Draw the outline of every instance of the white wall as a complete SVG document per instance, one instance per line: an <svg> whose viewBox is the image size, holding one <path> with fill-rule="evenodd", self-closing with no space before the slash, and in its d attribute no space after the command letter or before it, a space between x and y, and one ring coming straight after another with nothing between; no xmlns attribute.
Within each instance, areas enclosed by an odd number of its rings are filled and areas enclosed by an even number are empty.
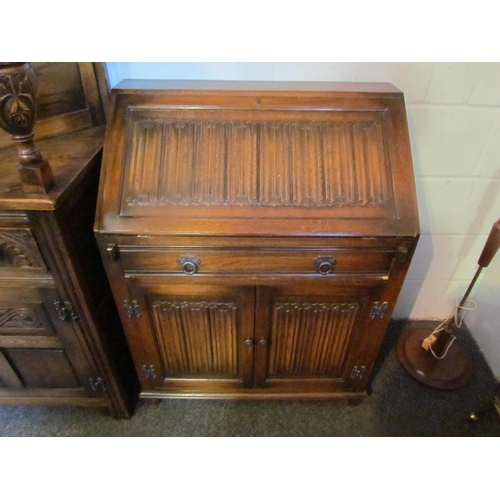
<svg viewBox="0 0 500 500"><path fill-rule="evenodd" d="M107 63L111 86L126 78L339 81L389 81L405 92L419 202L422 236L395 311L394 317L445 319L462 296L477 267L477 261L492 225L500 216L500 63L265 63ZM477 310L466 313L466 321L496 375L500 378L500 253L490 266L484 270L471 298L477 302Z"/></svg>

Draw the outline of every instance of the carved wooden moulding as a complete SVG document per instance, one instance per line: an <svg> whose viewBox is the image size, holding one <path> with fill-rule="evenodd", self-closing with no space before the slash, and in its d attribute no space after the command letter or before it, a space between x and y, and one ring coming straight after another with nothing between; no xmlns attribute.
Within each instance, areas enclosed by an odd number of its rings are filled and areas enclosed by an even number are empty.
<svg viewBox="0 0 500 500"><path fill-rule="evenodd" d="M20 307L10 308L0 307L0 334L3 331L19 330L23 332L27 330L40 330L44 331L50 327L47 319L46 314L41 305L35 305L31 307Z"/></svg>
<svg viewBox="0 0 500 500"><path fill-rule="evenodd" d="M18 229L12 230L6 229L2 229L0 235L0 274L2 270L15 269L21 269L42 271L46 271L46 267L39 252L34 238L29 229Z"/></svg>

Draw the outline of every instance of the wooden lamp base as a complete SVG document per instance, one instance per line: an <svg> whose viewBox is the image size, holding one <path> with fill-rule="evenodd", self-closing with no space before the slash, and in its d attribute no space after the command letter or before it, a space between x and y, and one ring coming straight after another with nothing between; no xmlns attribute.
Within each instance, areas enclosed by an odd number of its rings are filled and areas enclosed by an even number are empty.
<svg viewBox="0 0 500 500"><path fill-rule="evenodd" d="M473 371L472 364L463 350L454 339L451 328L452 321L455 320L455 325L459 324L458 319L460 311L465 308L466 301L483 268L487 267L500 247L500 219L493 225L478 262L478 268L454 315L444 322L445 326L436 333L429 329L407 329L400 338L397 345L397 352L399 360L408 373L421 383L439 389L456 389L466 384L471 378ZM432 345L432 352L421 347L424 340L429 343L431 333L435 338Z"/></svg>
<svg viewBox="0 0 500 500"><path fill-rule="evenodd" d="M397 353L399 360L408 373L418 381L430 387L441 389L455 389L464 386L470 379L473 373L473 366L464 351L456 341L452 342L447 351L445 356L441 359L436 358L433 354L422 347L422 341L433 332L429 329L409 329L402 334L397 345Z"/></svg>

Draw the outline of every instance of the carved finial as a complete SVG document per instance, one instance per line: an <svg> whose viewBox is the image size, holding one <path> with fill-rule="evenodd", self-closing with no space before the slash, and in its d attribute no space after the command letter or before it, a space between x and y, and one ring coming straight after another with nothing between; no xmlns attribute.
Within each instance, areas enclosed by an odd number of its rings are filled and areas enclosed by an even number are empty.
<svg viewBox="0 0 500 500"><path fill-rule="evenodd" d="M33 127L36 119L37 103L38 99L36 78L34 72L29 63L0 63L0 127L10 134L18 149L19 165L19 173L24 191L30 193L47 193L54 184L54 177L51 169L47 161L43 159L41 154L33 142Z"/></svg>

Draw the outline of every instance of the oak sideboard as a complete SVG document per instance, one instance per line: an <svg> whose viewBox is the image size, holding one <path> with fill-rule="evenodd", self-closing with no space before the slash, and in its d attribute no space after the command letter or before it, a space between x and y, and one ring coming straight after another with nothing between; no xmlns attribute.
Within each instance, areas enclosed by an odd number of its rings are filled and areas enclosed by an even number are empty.
<svg viewBox="0 0 500 500"><path fill-rule="evenodd" d="M68 405L99 409L117 418L129 418L134 410L138 394L138 384L130 353L94 237L93 227L105 129L105 109L97 84L97 73L103 69L92 63L68 63L0 63L0 125L3 129L0 134L0 405Z"/></svg>

